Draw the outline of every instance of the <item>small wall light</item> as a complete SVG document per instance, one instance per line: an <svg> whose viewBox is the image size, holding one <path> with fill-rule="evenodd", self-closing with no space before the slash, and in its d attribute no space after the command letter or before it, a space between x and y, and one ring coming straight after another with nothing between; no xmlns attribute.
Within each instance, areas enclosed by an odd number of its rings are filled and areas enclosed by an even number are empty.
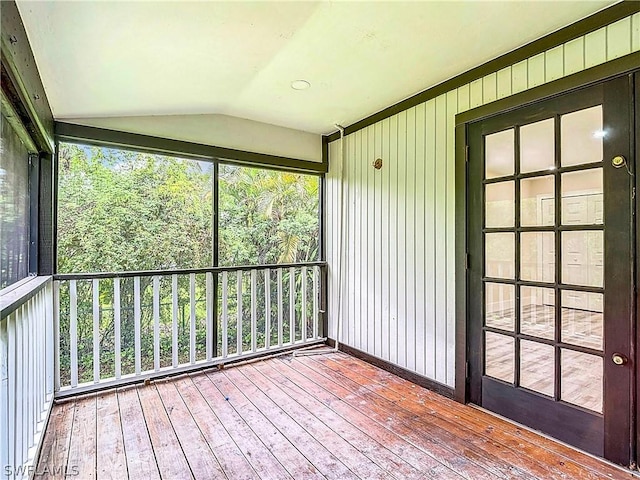
<svg viewBox="0 0 640 480"><path fill-rule="evenodd" d="M377 158L372 164L375 169L380 170L382 167L382 160L381 158Z"/></svg>

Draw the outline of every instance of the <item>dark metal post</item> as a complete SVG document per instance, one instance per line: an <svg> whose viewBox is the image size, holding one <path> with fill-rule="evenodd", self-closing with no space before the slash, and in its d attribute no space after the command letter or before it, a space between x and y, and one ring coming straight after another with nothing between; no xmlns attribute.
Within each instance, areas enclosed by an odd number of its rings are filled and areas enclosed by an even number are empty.
<svg viewBox="0 0 640 480"><path fill-rule="evenodd" d="M39 270L38 265L39 219L39 195L40 167L39 156L36 154L30 154L28 159L29 203L29 233L28 266L28 274L37 274Z"/></svg>
<svg viewBox="0 0 640 480"><path fill-rule="evenodd" d="M219 164L217 160L214 160L213 167L213 187L212 198L213 202L212 235L212 262L214 267L219 266ZM212 310L213 314L212 343L212 354L214 358L218 356L218 273L214 272L212 276L213 286L213 299Z"/></svg>

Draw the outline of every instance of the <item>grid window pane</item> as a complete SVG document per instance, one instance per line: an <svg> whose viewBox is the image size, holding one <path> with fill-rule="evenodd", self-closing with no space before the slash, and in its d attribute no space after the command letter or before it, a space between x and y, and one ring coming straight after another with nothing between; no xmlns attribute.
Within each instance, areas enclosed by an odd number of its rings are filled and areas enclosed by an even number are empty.
<svg viewBox="0 0 640 480"><path fill-rule="evenodd" d="M505 233L490 233L485 235L485 271L487 277L513 279L515 275L515 234L507 232Z"/></svg>
<svg viewBox="0 0 640 480"><path fill-rule="evenodd" d="M532 226L553 226L555 222L555 180L553 175L528 178L520 180L520 225L525 227Z"/></svg>
<svg viewBox="0 0 640 480"><path fill-rule="evenodd" d="M604 295L598 293L571 291L567 290L562 292L562 325L561 338L563 342L582 346L595 349L602 350L603 346L604 319L603 310Z"/></svg>
<svg viewBox="0 0 640 480"><path fill-rule="evenodd" d="M603 128L602 105L593 107L564 115L561 118L561 166L568 166L602 161L603 157L603 138L608 134Z"/></svg>
<svg viewBox="0 0 640 480"><path fill-rule="evenodd" d="M490 179L514 174L515 145L515 138L514 129L511 129L485 136L485 178Z"/></svg>
<svg viewBox="0 0 640 480"><path fill-rule="evenodd" d="M561 370L562 374L561 383L561 399L565 401L600 413L602 412L603 392L603 359L597 356L571 350L561 349Z"/></svg>
<svg viewBox="0 0 640 480"><path fill-rule="evenodd" d="M502 228L514 226L515 200L515 181L503 182L485 185L485 226L489 228Z"/></svg>
<svg viewBox="0 0 640 480"><path fill-rule="evenodd" d="M604 244L604 231L570 231L562 233L562 283L567 284L586 286L599 287L603 287L603 266Z"/></svg>
<svg viewBox="0 0 640 480"><path fill-rule="evenodd" d="M555 236L554 232L524 232L520 234L520 255L521 259L520 270L520 276L522 280L541 282L554 282L555 272Z"/></svg>
<svg viewBox="0 0 640 480"><path fill-rule="evenodd" d="M555 120L551 118L546 120L523 126L520 129L520 172L523 173L555 169Z"/></svg>
<svg viewBox="0 0 640 480"><path fill-rule="evenodd" d="M555 325L555 305L554 290L549 288L522 286L520 289L520 331L525 334L548 339L554 339Z"/></svg>
<svg viewBox="0 0 640 480"><path fill-rule="evenodd" d="M520 340L520 386L524 387L549 396L553 396L554 392L554 386L555 350L553 346L536 342L525 340Z"/></svg>
<svg viewBox="0 0 640 480"><path fill-rule="evenodd" d="M510 331L514 331L515 319L515 286L511 285L492 283L485 283L485 325L491 327Z"/></svg>
<svg viewBox="0 0 640 480"><path fill-rule="evenodd" d="M513 337L498 334L491 332L485 332L485 375L489 376L511 383L514 381L515 358L515 343Z"/></svg>
<svg viewBox="0 0 640 480"><path fill-rule="evenodd" d="M603 173L602 168L598 168L562 174L561 182L562 200L562 225L604 224L603 193Z"/></svg>

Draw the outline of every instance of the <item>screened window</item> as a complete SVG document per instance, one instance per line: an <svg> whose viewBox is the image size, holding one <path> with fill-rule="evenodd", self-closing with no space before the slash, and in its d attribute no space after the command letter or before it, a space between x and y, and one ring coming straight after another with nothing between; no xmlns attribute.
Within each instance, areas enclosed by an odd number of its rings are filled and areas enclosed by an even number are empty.
<svg viewBox="0 0 640 480"><path fill-rule="evenodd" d="M314 261L319 258L319 177L308 175L228 165L221 165L219 172L219 262L222 266L288 263Z"/></svg>
<svg viewBox="0 0 640 480"><path fill-rule="evenodd" d="M29 270L30 212L29 207L29 159L27 150L7 120L2 115L1 122L0 167L0 290L28 276Z"/></svg>
<svg viewBox="0 0 640 480"><path fill-rule="evenodd" d="M58 273L68 273L184 269L208 267L214 265L214 163L97 146L61 143L59 147L57 219ZM220 164L218 176L218 264L222 266L253 265L314 261L319 258L319 177L293 173Z"/></svg>
<svg viewBox="0 0 640 480"><path fill-rule="evenodd" d="M105 272L208 267L212 265L212 205L213 169L211 163L145 153L100 147L61 143L59 147L57 222L58 273Z"/></svg>

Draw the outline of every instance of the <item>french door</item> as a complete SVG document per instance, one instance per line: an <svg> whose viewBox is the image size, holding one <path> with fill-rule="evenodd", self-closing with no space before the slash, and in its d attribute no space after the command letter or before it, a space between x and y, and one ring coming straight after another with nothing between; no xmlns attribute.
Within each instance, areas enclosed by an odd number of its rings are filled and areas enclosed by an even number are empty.
<svg viewBox="0 0 640 480"><path fill-rule="evenodd" d="M630 461L632 402L632 345L634 252L633 219L632 84L629 75L470 124L468 128L468 225L469 266L468 281L470 400L490 410L617 463L628 465Z"/></svg>

